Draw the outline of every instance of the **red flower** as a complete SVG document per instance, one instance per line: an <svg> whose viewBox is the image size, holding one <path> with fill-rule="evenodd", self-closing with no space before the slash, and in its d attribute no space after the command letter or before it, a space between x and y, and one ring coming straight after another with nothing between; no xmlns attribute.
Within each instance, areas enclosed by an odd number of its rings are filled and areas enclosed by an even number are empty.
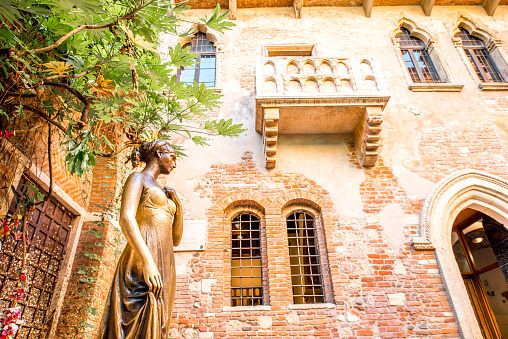
<svg viewBox="0 0 508 339"><path fill-rule="evenodd" d="M26 281L26 276L25 275L21 275L20 278L21 281Z"/></svg>

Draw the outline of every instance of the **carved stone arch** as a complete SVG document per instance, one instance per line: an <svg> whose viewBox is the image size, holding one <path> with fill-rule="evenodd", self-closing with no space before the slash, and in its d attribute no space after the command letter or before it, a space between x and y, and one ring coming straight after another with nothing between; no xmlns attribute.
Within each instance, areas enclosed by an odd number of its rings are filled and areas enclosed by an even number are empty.
<svg viewBox="0 0 508 339"><path fill-rule="evenodd" d="M215 47L216 67L216 82L214 87L217 92L221 92L223 87L224 69L224 51L225 45L224 38L222 34L214 30L203 24L197 24L189 28L194 28L194 31L199 32L205 33L209 41L213 43ZM191 41L190 36L185 38L180 38L178 41L182 47L183 46Z"/></svg>
<svg viewBox="0 0 508 339"><path fill-rule="evenodd" d="M397 38L398 35L402 33L401 28L403 27L407 29L411 34L411 35L416 37L424 42L426 46L430 43L435 43L432 38L433 34L428 30L416 24L416 22L407 16L403 15L400 19L396 21L396 28L391 32L391 36L392 40Z"/></svg>
<svg viewBox="0 0 508 339"><path fill-rule="evenodd" d="M429 30L419 25L412 19L403 14L395 23L395 28L390 35L402 69L410 90L415 91L461 91L464 85L455 83L453 76L439 49L437 40L433 38L434 34ZM408 70L402 55L399 36L402 32L402 27L408 30L411 35L421 40L424 44L433 66L439 78L439 81L431 82L415 82Z"/></svg>
<svg viewBox="0 0 508 339"><path fill-rule="evenodd" d="M459 53L470 74L476 81L480 90L508 90L508 56L502 45L501 40L497 38L488 30L479 26L476 21L468 17L464 14L460 13L457 18L450 33L455 46ZM501 74L503 82L494 83L482 82L480 78L477 76L476 71L463 48L462 39L456 35L460 32L460 28L465 29L471 35L483 41L494 63Z"/></svg>
<svg viewBox="0 0 508 339"><path fill-rule="evenodd" d="M451 241L453 222L461 210L468 208L479 211L495 219L506 226L508 225L508 181L502 178L482 171L472 170L461 170L446 177L438 183L426 199L420 217L420 235L412 240L413 247L418 250L428 250L435 249L438 264L462 333L463 338L482 338L481 331L476 320L475 314L468 297L459 268L456 263Z"/></svg>
<svg viewBox="0 0 508 339"><path fill-rule="evenodd" d="M485 29L480 27L474 20L468 17L461 13L457 18L450 33L452 37L454 42L458 39L461 43L461 39L455 36L459 33L461 27L468 31L471 35L476 37L482 40L487 46L494 37L492 33Z"/></svg>

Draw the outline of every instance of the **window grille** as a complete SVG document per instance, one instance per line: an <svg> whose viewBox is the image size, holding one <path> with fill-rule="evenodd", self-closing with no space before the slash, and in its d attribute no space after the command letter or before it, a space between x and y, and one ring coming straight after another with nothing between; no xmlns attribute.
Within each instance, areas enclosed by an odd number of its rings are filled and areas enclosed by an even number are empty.
<svg viewBox="0 0 508 339"><path fill-rule="evenodd" d="M231 247L232 251L231 260L231 306L254 306L263 304L264 290L263 275L263 265L262 236L260 226L260 220L255 216L251 214L242 214L233 219L231 233Z"/></svg>
<svg viewBox="0 0 508 339"><path fill-rule="evenodd" d="M294 304L301 304L324 303L325 299L321 266L318 244L314 219L308 214L304 212L293 212L287 219L287 225L289 252L293 295Z"/></svg>
<svg viewBox="0 0 508 339"><path fill-rule="evenodd" d="M199 83L204 83L208 87L215 87L216 67L216 62L215 47L212 42L209 41L205 33L199 32L191 40L191 42L183 46L184 47L191 46L190 53L194 54L198 54L197 58L195 59L196 63L195 67L187 68L181 68L178 72L178 80L185 83L185 84L192 85L194 80Z"/></svg>
<svg viewBox="0 0 508 339"><path fill-rule="evenodd" d="M470 35L468 31L461 27L457 35L462 41L462 46L468 58L472 64L480 80L484 82L504 82L502 77L491 57L490 54L486 48L485 43L480 39Z"/></svg>
<svg viewBox="0 0 508 339"><path fill-rule="evenodd" d="M405 28L401 26L401 34L399 35L401 52L406 66L413 82L430 82L437 83L442 82L434 66L423 41L415 37L411 36L409 31Z"/></svg>

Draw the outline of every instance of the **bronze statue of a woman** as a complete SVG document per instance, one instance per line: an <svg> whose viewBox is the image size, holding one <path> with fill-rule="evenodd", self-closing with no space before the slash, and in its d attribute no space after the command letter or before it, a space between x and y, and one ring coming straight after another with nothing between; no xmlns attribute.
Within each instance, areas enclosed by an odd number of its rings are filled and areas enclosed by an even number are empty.
<svg viewBox="0 0 508 339"><path fill-rule="evenodd" d="M140 160L147 165L142 171L133 173L128 177L123 190L120 215L120 225L128 242L118 262L99 332L99 339L164 339L168 337L175 292L176 277L173 247L178 245L181 239L183 228L183 221L181 204L174 190L170 188L161 188L156 181L159 174L169 174L176 166L176 152L167 142L155 140L143 144L132 153L131 160L135 168Z"/></svg>

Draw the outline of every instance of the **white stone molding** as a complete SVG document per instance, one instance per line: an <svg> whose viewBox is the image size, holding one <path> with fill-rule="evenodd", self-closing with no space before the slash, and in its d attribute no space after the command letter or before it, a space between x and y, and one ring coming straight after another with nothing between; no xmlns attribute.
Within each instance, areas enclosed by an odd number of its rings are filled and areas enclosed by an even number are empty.
<svg viewBox="0 0 508 339"><path fill-rule="evenodd" d="M450 34L452 36L452 40L458 52L470 75L475 81L480 90L508 90L508 56L502 45L501 40L495 37L492 33L478 25L477 22L461 13L460 13L456 19ZM501 74L504 82L482 82L478 76L474 67L468 57L462 45L462 39L456 36L459 32L461 27L468 31L471 35L480 39L484 42L487 49L490 55Z"/></svg>
<svg viewBox="0 0 508 339"><path fill-rule="evenodd" d="M463 338L481 339L482 335L472 307L460 272L456 262L451 243L452 225L459 212L466 208L470 208L486 214L495 219L506 226L508 225L508 181L500 177L476 170L461 170L446 177L438 183L426 199L420 215L420 235L412 240L413 247L417 250L428 250L435 249L436 257L445 286L450 298Z"/></svg>
<svg viewBox="0 0 508 339"><path fill-rule="evenodd" d="M433 34L428 30L416 24L414 20L404 15L394 23L396 27L391 33L391 37L396 54L405 77L408 84L408 89L419 92L423 91L427 92L431 91L460 92L465 85L456 83L451 71L444 58L441 57L440 49L436 40L432 38ZM438 83L415 83L412 79L403 58L400 46L400 37L402 27L406 28L410 34L424 42L425 47L440 78L444 82Z"/></svg>
<svg viewBox="0 0 508 339"><path fill-rule="evenodd" d="M223 87L224 71L224 54L225 44L223 35L215 30L212 29L205 25L200 23L201 24L194 25L194 29L199 32L205 33L209 41L213 43L215 47L216 67L215 87L216 92L221 92ZM178 41L182 47L183 46L191 41L190 37L178 39Z"/></svg>
<svg viewBox="0 0 508 339"><path fill-rule="evenodd" d="M256 131L262 134L263 138L266 162L266 168L274 168L276 164L277 140L279 132L285 134L351 133L356 135L359 142L358 150L365 150L359 153L363 166L374 166L376 162L380 128L380 119L371 117L364 119L367 109L376 109L380 112L385 108L390 96L382 80L381 73L376 63L371 57L342 58L308 57L263 57L256 60ZM327 117L335 123L330 131L316 123L318 119L302 112L303 107L316 116L328 109ZM299 131L286 129L292 124L291 114L296 114L292 117L299 119Z"/></svg>

